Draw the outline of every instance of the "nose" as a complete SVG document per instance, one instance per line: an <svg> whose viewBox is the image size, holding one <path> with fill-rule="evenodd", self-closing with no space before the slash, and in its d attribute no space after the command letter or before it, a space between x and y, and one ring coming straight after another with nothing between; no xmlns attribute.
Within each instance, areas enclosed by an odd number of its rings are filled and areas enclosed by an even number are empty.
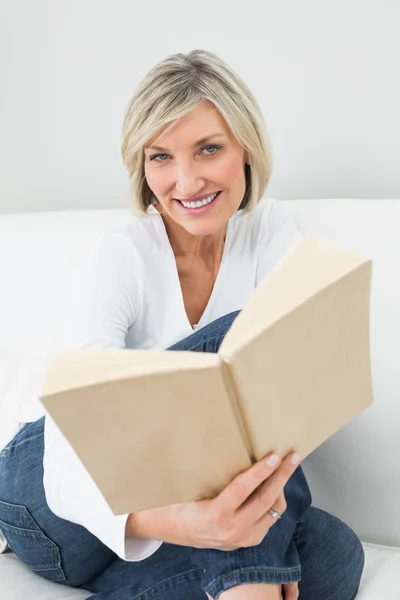
<svg viewBox="0 0 400 600"><path fill-rule="evenodd" d="M176 171L176 183L175 181L176 195L180 198L189 198L201 194L206 188L206 179L204 176L201 165L194 164L187 161L177 166Z"/></svg>

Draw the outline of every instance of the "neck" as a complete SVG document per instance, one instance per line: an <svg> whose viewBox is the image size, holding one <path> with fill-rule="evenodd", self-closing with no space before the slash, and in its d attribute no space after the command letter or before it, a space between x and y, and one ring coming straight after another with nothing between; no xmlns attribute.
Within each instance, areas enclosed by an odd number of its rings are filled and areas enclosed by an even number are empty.
<svg viewBox="0 0 400 600"><path fill-rule="evenodd" d="M224 226L222 231L219 231L214 234L199 236L195 236L188 232L167 215L161 214L170 243L176 258L200 258L206 261L220 260L222 256L227 229L227 225Z"/></svg>

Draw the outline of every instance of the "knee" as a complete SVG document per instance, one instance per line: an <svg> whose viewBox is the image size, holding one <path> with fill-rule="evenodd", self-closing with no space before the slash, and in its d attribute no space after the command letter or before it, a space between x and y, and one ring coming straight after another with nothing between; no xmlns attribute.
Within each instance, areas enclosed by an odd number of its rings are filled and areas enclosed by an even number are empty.
<svg viewBox="0 0 400 600"><path fill-rule="evenodd" d="M352 600L355 598L359 588L365 563L365 556L363 547L359 539L352 529L343 523L343 527L345 527L347 531L344 540L344 553L347 559L347 564L344 569L347 582L348 593L345 592L340 598L340 600Z"/></svg>
<svg viewBox="0 0 400 600"><path fill-rule="evenodd" d="M353 530L348 525L337 519L336 533L337 533L336 555L333 564L336 564L337 572L337 578L336 583L333 583L331 591L332 596L332 600L352 600L356 597L360 584L365 562L364 550L359 539Z"/></svg>
<svg viewBox="0 0 400 600"><path fill-rule="evenodd" d="M301 535L298 548L302 570L302 580L299 585L300 599L309 600L353 600L356 596L360 583L365 561L363 547L355 532L346 524L334 516L320 509L313 507L306 512L300 528Z"/></svg>

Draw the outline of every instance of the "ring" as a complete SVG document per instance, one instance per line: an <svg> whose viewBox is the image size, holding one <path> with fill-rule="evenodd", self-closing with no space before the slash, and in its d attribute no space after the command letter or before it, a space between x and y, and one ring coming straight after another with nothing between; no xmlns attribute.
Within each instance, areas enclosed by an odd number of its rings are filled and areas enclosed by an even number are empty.
<svg viewBox="0 0 400 600"><path fill-rule="evenodd" d="M280 519L282 515L281 515L276 511L272 510L274 509L269 509L268 511L274 518L279 519Z"/></svg>

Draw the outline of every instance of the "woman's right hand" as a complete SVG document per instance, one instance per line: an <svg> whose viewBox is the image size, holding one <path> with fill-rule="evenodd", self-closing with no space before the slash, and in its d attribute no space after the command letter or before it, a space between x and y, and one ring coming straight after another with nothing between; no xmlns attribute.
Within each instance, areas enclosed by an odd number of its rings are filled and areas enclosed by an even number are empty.
<svg viewBox="0 0 400 600"><path fill-rule="evenodd" d="M177 504L131 514L128 518L126 532L128 536L160 540L170 543L198 548L210 548L228 551L243 547L255 546L259 544L272 526L276 523L276 519L268 512L270 508L281 514L287 509L283 491L286 483L300 464L300 459L294 464L290 459L297 454L292 452L283 460L279 459L275 466L267 464L271 454L234 478L230 484L215 498L200 501Z"/></svg>

